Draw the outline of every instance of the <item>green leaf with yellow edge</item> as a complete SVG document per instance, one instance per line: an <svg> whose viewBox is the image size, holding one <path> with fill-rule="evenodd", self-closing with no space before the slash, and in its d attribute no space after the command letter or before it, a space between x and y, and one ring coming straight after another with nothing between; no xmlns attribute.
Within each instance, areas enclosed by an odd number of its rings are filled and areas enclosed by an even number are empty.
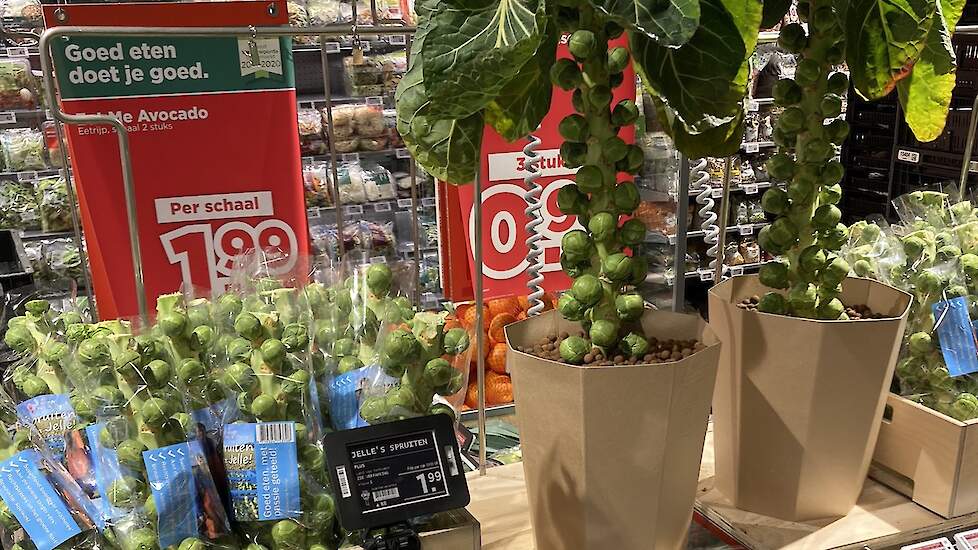
<svg viewBox="0 0 978 550"><path fill-rule="evenodd" d="M896 85L898 81L908 76L925 48L936 11L937 0L853 0L848 6L845 21L847 63L850 69L852 82L857 92L866 99L875 100L887 95Z"/></svg>
<svg viewBox="0 0 978 550"><path fill-rule="evenodd" d="M415 160L435 178L454 184L463 184L472 182L479 162L484 122L484 115L480 112L457 120L433 115L423 76L423 58L420 53L431 29L430 20L420 8L418 28L412 44L409 69L400 82L395 94L398 131Z"/></svg>
<svg viewBox="0 0 978 550"><path fill-rule="evenodd" d="M734 155L740 149L744 131L744 112L742 111L731 121L698 134L690 134L686 128L675 116L671 109L653 97L658 119L663 127L672 138L677 148L689 158L701 158L711 156L717 157Z"/></svg>
<svg viewBox="0 0 978 550"><path fill-rule="evenodd" d="M905 120L919 141L930 142L940 136L944 128L956 79L956 62L948 24L953 27L958 19L949 22L943 12L943 3L937 3L937 11L924 50L909 76L898 82L897 87L901 104L905 114ZM960 18L960 10L956 14Z"/></svg>
<svg viewBox="0 0 978 550"><path fill-rule="evenodd" d="M591 0L592 5L609 16L624 27L664 46L681 46L690 40L699 26L701 14L700 0Z"/></svg>
<svg viewBox="0 0 978 550"><path fill-rule="evenodd" d="M485 119L499 134L509 141L514 141L523 137L536 130L549 111L553 89L549 76L550 67L555 63L557 46L560 36L555 24L550 22L545 39L541 44L534 59L524 65L515 78L504 87L493 101L485 109Z"/></svg>

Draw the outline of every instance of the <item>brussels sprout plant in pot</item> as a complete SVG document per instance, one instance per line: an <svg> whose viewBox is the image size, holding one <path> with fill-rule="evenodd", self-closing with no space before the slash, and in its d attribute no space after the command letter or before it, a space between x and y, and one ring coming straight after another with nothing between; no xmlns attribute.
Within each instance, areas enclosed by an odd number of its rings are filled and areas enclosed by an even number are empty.
<svg viewBox="0 0 978 550"><path fill-rule="evenodd" d="M559 190L556 203L563 213L576 216L583 228L563 234L560 265L574 281L555 312L509 326L507 365L512 368L523 426L562 426L555 430L524 429L521 438L536 537L540 548L583 547L679 547L688 527L720 344L698 317L649 311L634 287L646 279L647 263L637 251L647 232L642 222L630 218L641 198L631 176L643 166L643 150L621 139L640 116L633 100L614 100L616 88L635 85L624 80L631 61L654 99L659 117L688 155L731 154L737 150L743 130L746 77L762 17L761 0L690 0L609 2L601 0L564 0L556 3L522 0L478 4L424 0L417 2L418 30L411 47L410 66L396 93L398 130L417 161L434 176L449 183L466 184L475 178L485 125L514 142L535 130L549 111L552 96L571 104L575 110L556 127L564 141L559 150L564 166L577 170L575 182ZM608 428L624 417L633 420L643 435ZM556 55L561 36L566 34L567 54ZM634 468L612 466L625 455ZM605 461L609 467L581 469Z"/></svg>
<svg viewBox="0 0 978 550"><path fill-rule="evenodd" d="M833 149L848 136L847 122L839 120L841 97L849 88L849 79L837 66L846 61L855 91L867 99L877 99L897 88L906 119L920 140L934 140L942 131L955 79L950 35L963 7L927 0L897 7L891 2L810 0L799 3L798 14L804 24L783 25L779 35L779 46L799 56L795 77L779 81L774 88L775 102L784 108L772 136L779 150L766 165L772 179L786 182L786 189L772 188L763 195L763 208L777 219L757 235L760 246L780 259L763 266L758 276L734 277L710 291L710 322L724 343L713 410L716 460L716 487L738 507L792 521L845 515L857 501L868 470L910 305L910 296L882 283L849 277L850 266L838 253L848 236L838 207L844 170ZM868 306L873 313L868 319L860 305Z"/></svg>

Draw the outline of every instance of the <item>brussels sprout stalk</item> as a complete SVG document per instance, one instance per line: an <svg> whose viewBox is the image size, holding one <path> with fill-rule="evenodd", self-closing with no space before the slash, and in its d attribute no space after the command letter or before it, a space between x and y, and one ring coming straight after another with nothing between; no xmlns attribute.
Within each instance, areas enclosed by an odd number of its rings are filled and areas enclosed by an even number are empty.
<svg viewBox="0 0 978 550"><path fill-rule="evenodd" d="M830 120L840 115L842 96L849 86L846 74L832 71L833 65L843 62L845 43L837 14L829 0L815 0L799 5L799 16L809 22L809 33L797 23L785 25L780 32L779 44L788 51L800 54L795 77L779 81L774 90L775 102L785 108L772 137L780 150L766 164L772 178L788 182L787 191L774 187L765 192L762 203L766 211L778 217L771 225L762 229L758 237L761 248L783 259L762 266L759 276L762 283L771 288L787 290L787 295L771 291L763 297L758 308L764 312L827 320L847 318L840 300L841 284L849 272L849 264L837 254L846 240L846 227L840 223L841 213L836 205L842 196L839 184L845 169L835 157L834 145L840 145L849 132L845 120Z"/></svg>
<svg viewBox="0 0 978 550"><path fill-rule="evenodd" d="M618 172L636 173L645 161L641 147L626 144L618 137L621 130L635 123L639 112L631 99L613 103L613 90L622 84L624 71L629 61L628 50L620 47L609 48L608 43L622 34L623 29L587 4L580 6L578 20L561 18L562 30L572 32L568 43L573 59L559 59L550 73L554 84L573 93L574 113L560 122L560 131L565 142L560 151L565 166L579 168L575 183L562 188L558 195L558 206L565 214L576 215L585 229L568 232L562 240L561 264L565 272L575 280L571 288L560 300L558 308L566 319L583 323L592 343L608 353L615 348L629 355L633 347L619 345L624 335L642 332L638 322L644 308L644 301L629 289L643 282L647 273L647 265L643 258L626 253L626 247L633 249L644 241L646 228L638 219L622 220L632 215L641 200L633 181L618 182ZM574 363L582 363L583 355L576 352L581 345L569 345L561 348L563 360Z"/></svg>

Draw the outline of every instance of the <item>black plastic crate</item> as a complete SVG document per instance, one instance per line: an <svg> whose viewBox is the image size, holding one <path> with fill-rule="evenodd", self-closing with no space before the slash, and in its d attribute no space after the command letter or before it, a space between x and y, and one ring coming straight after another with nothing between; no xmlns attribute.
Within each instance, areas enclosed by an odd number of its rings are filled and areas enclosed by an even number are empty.
<svg viewBox="0 0 978 550"><path fill-rule="evenodd" d="M874 214L882 215L886 215L887 211L887 206L889 201L886 189L881 190L859 189L845 189L842 196L841 205L841 209L845 216L845 222L850 223L867 217Z"/></svg>
<svg viewBox="0 0 978 550"><path fill-rule="evenodd" d="M33 284L33 270L27 257L19 234L10 230L0 230L0 287L5 291Z"/></svg>

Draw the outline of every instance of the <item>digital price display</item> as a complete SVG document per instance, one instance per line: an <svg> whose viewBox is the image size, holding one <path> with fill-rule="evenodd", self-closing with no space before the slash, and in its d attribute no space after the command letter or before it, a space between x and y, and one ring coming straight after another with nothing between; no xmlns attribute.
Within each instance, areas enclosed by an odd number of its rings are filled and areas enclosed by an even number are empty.
<svg viewBox="0 0 978 550"><path fill-rule="evenodd" d="M342 525L347 529L371 528L400 522L418 516L464 507L470 500L452 420L448 416L439 414L327 434L325 441L329 473L339 494L339 508Z"/></svg>

